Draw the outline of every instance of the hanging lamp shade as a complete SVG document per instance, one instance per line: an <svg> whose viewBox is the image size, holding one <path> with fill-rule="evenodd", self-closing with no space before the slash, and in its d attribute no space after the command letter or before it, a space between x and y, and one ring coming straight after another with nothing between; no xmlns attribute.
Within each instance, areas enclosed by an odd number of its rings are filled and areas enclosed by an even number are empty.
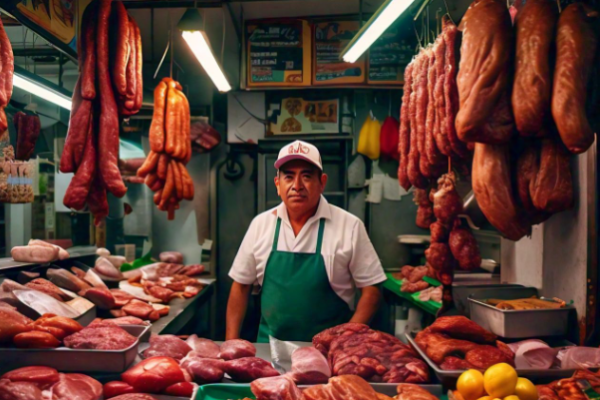
<svg viewBox="0 0 600 400"><path fill-rule="evenodd" d="M191 8L186 10L186 11L181 18L177 25L177 28L182 31L199 31L203 30L203 20L201 14L197 8Z"/></svg>

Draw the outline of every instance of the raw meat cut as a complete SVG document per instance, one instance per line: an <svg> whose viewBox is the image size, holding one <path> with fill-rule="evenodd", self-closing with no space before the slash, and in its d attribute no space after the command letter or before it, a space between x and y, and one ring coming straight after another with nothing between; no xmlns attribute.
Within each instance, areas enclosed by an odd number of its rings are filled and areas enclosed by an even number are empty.
<svg viewBox="0 0 600 400"><path fill-rule="evenodd" d="M117 279L122 279L122 274L108 258L109 257L100 257L96 260L94 268L95 271L100 274L107 277Z"/></svg>
<svg viewBox="0 0 600 400"><path fill-rule="evenodd" d="M396 383L403 382L420 383L429 381L429 372L427 366L418 357L411 347L404 344L398 339L382 332L371 330L367 325L349 323L325 330L313 338L313 345L320 351L327 355L329 364L332 369L333 376L338 376L350 374L360 376L365 379L379 382Z"/></svg>
<svg viewBox="0 0 600 400"><path fill-rule="evenodd" d="M29 324L33 321L21 314L14 308L8 305L5 306L0 306L0 343L10 343L17 334L29 331L30 329Z"/></svg>
<svg viewBox="0 0 600 400"><path fill-rule="evenodd" d="M449 172L438 179L438 188L433 197L433 208L436 219L444 224L452 224L459 214L463 212L463 201L462 199L456 190L456 178L453 172Z"/></svg>
<svg viewBox="0 0 600 400"><path fill-rule="evenodd" d="M272 367L271 363L262 359L254 357L247 357L225 361L225 372L234 380L238 382L251 382L257 379L266 377L279 376L279 372Z"/></svg>
<svg viewBox="0 0 600 400"><path fill-rule="evenodd" d="M35 384L27 382L11 382L7 380L0 379L0 400L44 400L42 392Z"/></svg>
<svg viewBox="0 0 600 400"><path fill-rule="evenodd" d="M410 293L414 293L419 292L428 288L430 284L424 281L420 281L412 283L410 281L406 281L402 283L400 290L401 292Z"/></svg>
<svg viewBox="0 0 600 400"><path fill-rule="evenodd" d="M480 345L465 354L465 360L469 363L476 369L485 370L491 366L500 363L504 363L513 364L513 358L506 357L506 354L496 347L488 345Z"/></svg>
<svg viewBox="0 0 600 400"><path fill-rule="evenodd" d="M159 317L155 309L149 304L145 302L135 299L134 299L122 307L122 311L128 315L137 317L143 319L149 319L152 321L157 320Z"/></svg>
<svg viewBox="0 0 600 400"><path fill-rule="evenodd" d="M428 301L432 301L440 303L442 302L443 287L441 286L437 286L439 287L430 287L420 292L418 297L420 301L426 302Z"/></svg>
<svg viewBox="0 0 600 400"><path fill-rule="evenodd" d="M108 289L93 287L94 288L85 289L78 293L80 296L84 297L89 300L96 305L99 309L108 310L115 307L116 303L115 299L112 294Z"/></svg>
<svg viewBox="0 0 600 400"><path fill-rule="evenodd" d="M106 319L102 320L101 318L96 318L89 326L101 324L105 325L109 324L110 325L149 325L148 322L136 317L126 316L124 317Z"/></svg>
<svg viewBox="0 0 600 400"><path fill-rule="evenodd" d="M42 240L32 239L30 239L28 243L29 246L37 245L42 246L53 248L58 250L59 259L62 260L68 259L70 256L69 252L61 247L47 242Z"/></svg>
<svg viewBox="0 0 600 400"><path fill-rule="evenodd" d="M102 384L91 377L82 374L70 373L68 374L60 374L59 382L52 386L53 400L98 400L102 399L103 391Z"/></svg>
<svg viewBox="0 0 600 400"><path fill-rule="evenodd" d="M129 394L125 394L115 397L112 398L112 400L156 400L156 398L152 396L147 394L136 393L133 393Z"/></svg>
<svg viewBox="0 0 600 400"><path fill-rule="evenodd" d="M118 307L122 307L129 303L129 302L135 298L135 297L128 293L122 290L118 289L110 289L110 291L115 299L115 306Z"/></svg>
<svg viewBox="0 0 600 400"><path fill-rule="evenodd" d="M431 393L417 385L411 384L401 383L396 388L398 395L394 397L397 400L437 400L437 397L431 394Z"/></svg>
<svg viewBox="0 0 600 400"><path fill-rule="evenodd" d="M192 351L182 360L180 364L192 377L193 381L199 384L217 383L223 379L226 367L225 361L219 359L203 358L201 354Z"/></svg>
<svg viewBox="0 0 600 400"><path fill-rule="evenodd" d="M40 349L45 348L56 348L60 346L60 341L50 333L38 331L32 331L28 332L24 332L17 335L13 338L13 342L17 348L25 348L23 349L32 348Z"/></svg>
<svg viewBox="0 0 600 400"><path fill-rule="evenodd" d="M166 356L171 357L179 361L185 357L192 349L186 342L174 335L157 335L153 334L150 339L150 345L143 353L144 358L149 358L157 356Z"/></svg>
<svg viewBox="0 0 600 400"><path fill-rule="evenodd" d="M39 331L48 332L58 339L62 341L65 337L80 331L84 328L79 323L72 319L52 314L45 314L29 325L31 329Z"/></svg>
<svg viewBox="0 0 600 400"><path fill-rule="evenodd" d="M283 376L263 378L253 381L250 386L253 394L256 396L257 400L305 400L305 398L300 390L296 385L291 377L287 375L283 375Z"/></svg>
<svg viewBox="0 0 600 400"><path fill-rule="evenodd" d="M431 240L432 243L447 243L449 238L449 231L448 227L439 221L437 221L430 224Z"/></svg>
<svg viewBox="0 0 600 400"><path fill-rule="evenodd" d="M36 272L26 271L20 271L17 279L19 283L24 285L29 282L35 279L40 277L40 273Z"/></svg>
<svg viewBox="0 0 600 400"><path fill-rule="evenodd" d="M141 392L158 393L170 386L177 383L185 381L185 376L183 371L175 360L169 357L153 357L144 360L132 367L122 374L122 380Z"/></svg>
<svg viewBox="0 0 600 400"><path fill-rule="evenodd" d="M442 334L432 332L428 330L425 330L418 333L415 339L415 341L420 348L424 351L431 360L437 364L441 364L448 355L464 357L466 353L472 350L478 346L476 343L465 340L454 339Z"/></svg>
<svg viewBox="0 0 600 400"><path fill-rule="evenodd" d="M558 16L558 6L549 0L529 0L517 15L515 28L516 34L516 45L515 72L511 103L517 129L522 136L537 136L544 132L543 127L550 116L552 81L551 57L552 53Z"/></svg>
<svg viewBox="0 0 600 400"><path fill-rule="evenodd" d="M124 394L133 393L135 392L135 388L125 382L119 381L112 381L107 383L103 387L103 391L105 399L107 399Z"/></svg>
<svg viewBox="0 0 600 400"><path fill-rule="evenodd" d="M204 272L205 268L203 265L199 264L192 264L194 265L190 265L184 266L184 267L180 272L180 274L186 275L191 277L192 276L200 275Z"/></svg>
<svg viewBox="0 0 600 400"><path fill-rule="evenodd" d="M363 379L357 376L349 375L331 378L328 384L324 385L318 385L310 387L304 390L303 394L306 400L333 400L350 399L373 400L377 400L378 396L374 389Z"/></svg>
<svg viewBox="0 0 600 400"><path fill-rule="evenodd" d="M450 233L449 239L448 243L453 256L457 261L459 268L463 270L473 270L481 267L481 256L477 242L469 228L463 227L455 227Z"/></svg>
<svg viewBox="0 0 600 400"><path fill-rule="evenodd" d="M294 381L299 384L311 384L326 383L331 376L331 372L327 360L323 355L323 354L313 347L305 347L295 350L292 354L291 360L292 362L292 373Z"/></svg>
<svg viewBox="0 0 600 400"><path fill-rule="evenodd" d="M191 382L180 382L166 388L163 393L170 396L182 397L187 398L191 398L197 386Z"/></svg>
<svg viewBox="0 0 600 400"><path fill-rule="evenodd" d="M567 6L560 14L557 27L556 38L556 59L552 97L552 115L563 142L570 152L578 154L584 152L591 146L594 141L595 136L586 113L586 105L588 89L596 51L598 44L598 30L599 12L586 4L580 3L575 3Z"/></svg>
<svg viewBox="0 0 600 400"><path fill-rule="evenodd" d="M523 210L517 204L512 185L511 172L511 166L508 145L491 145L476 143L472 171L472 186L479 207L490 223L505 237L511 240L516 241L531 233L531 225Z"/></svg>
<svg viewBox="0 0 600 400"><path fill-rule="evenodd" d="M460 53L461 57L457 80L460 105L455 124L458 137L465 142L477 142L495 144L506 143L512 134L512 126L498 126L496 131L485 128L499 111L498 107L503 96L507 97L513 40L513 33L511 19L505 3L500 0L475 0L468 9L461 21L459 28L463 33ZM510 110L509 99L506 103Z"/></svg>
<svg viewBox="0 0 600 400"><path fill-rule="evenodd" d="M550 369L556 357L557 351L550 348L544 341L532 339L510 344L508 345L515 355L515 367L518 369ZM579 367L580 366L576 366L575 369Z"/></svg>
<svg viewBox="0 0 600 400"><path fill-rule="evenodd" d="M454 264L454 259L449 248L448 244L444 243L431 243L430 247L425 251L426 259L428 264L432 266L437 272L439 274L440 271L445 271L452 268Z"/></svg>
<svg viewBox="0 0 600 400"><path fill-rule="evenodd" d="M43 390L47 389L59 381L60 378L57 370L53 368L44 366L29 366L10 371L1 376L0 379L5 379L14 382L28 382L33 383L38 387Z"/></svg>
<svg viewBox="0 0 600 400"><path fill-rule="evenodd" d="M102 279L95 273L93 269L89 269L81 279L82 279L94 287L99 288L108 289L108 288ZM74 267L70 268L73 270Z"/></svg>
<svg viewBox="0 0 600 400"><path fill-rule="evenodd" d="M570 165L570 155L558 138L552 136L542 140L539 168L530 187L531 200L536 209L540 211L553 214L564 211L573 207L574 199L573 179L571 174Z"/></svg>
<svg viewBox="0 0 600 400"><path fill-rule="evenodd" d="M159 257L160 261L167 263L182 264L183 264L184 258L182 253L174 251L169 251L165 252L160 252Z"/></svg>
<svg viewBox="0 0 600 400"><path fill-rule="evenodd" d="M148 294L159 299L164 303L169 303L172 298L177 297L174 291L165 287L163 287L158 284L154 282L148 281L144 281L144 291Z"/></svg>
<svg viewBox="0 0 600 400"><path fill-rule="evenodd" d="M66 337L64 340L64 345L69 348L80 349L113 350L119 350L128 348L136 342L137 338L133 336L118 326L95 325L97 326L89 326L76 333Z"/></svg>
<svg viewBox="0 0 600 400"><path fill-rule="evenodd" d="M157 278L163 277L167 277L175 275L185 267L181 264L175 263L160 263L157 269L156 270L156 274Z"/></svg>
<svg viewBox="0 0 600 400"><path fill-rule="evenodd" d="M465 360L457 357L451 356L447 356L441 364L439 365L440 369L445 370L453 371L454 370L463 370L474 369L475 367Z"/></svg>
<svg viewBox="0 0 600 400"><path fill-rule="evenodd" d="M415 283L422 280L427 274L428 270L425 266L414 267L407 265L401 268L402 279L404 279L411 283Z"/></svg>
<svg viewBox="0 0 600 400"><path fill-rule="evenodd" d="M554 385L537 385L536 387L538 391L539 400L560 400L560 399L555 391L552 386Z"/></svg>
<svg viewBox="0 0 600 400"><path fill-rule="evenodd" d="M89 284L70 272L64 269L59 269L49 268L46 273L46 274L50 281L58 286L73 292L77 293L85 289L92 288Z"/></svg>
<svg viewBox="0 0 600 400"><path fill-rule="evenodd" d="M189 336L186 342L192 349L197 356L204 358L209 358L218 359L220 351L220 346L211 340L202 338L200 338L196 334Z"/></svg>
<svg viewBox="0 0 600 400"><path fill-rule="evenodd" d="M455 338L462 339L484 344L493 344L497 339L496 335L484 329L474 322L463 316L452 316L450 317L438 317L435 321L428 329L432 332L446 334Z"/></svg>
<svg viewBox="0 0 600 400"><path fill-rule="evenodd" d="M48 263L54 261L58 259L58 250L44 246L16 246L11 249L11 256L15 261L19 262L40 263Z"/></svg>
<svg viewBox="0 0 600 400"><path fill-rule="evenodd" d="M220 348L220 353L218 358L225 360L232 360L247 357L254 357L256 354L256 349L253 344L245 340L239 339L225 341Z"/></svg>

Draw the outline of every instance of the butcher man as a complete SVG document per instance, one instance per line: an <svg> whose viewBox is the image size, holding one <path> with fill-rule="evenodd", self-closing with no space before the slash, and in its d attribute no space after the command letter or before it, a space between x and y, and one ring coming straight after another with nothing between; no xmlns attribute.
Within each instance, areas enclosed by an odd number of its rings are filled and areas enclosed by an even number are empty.
<svg viewBox="0 0 600 400"><path fill-rule="evenodd" d="M258 334L258 342L269 342L269 336L288 341L311 341L313 336L323 330L346 322L369 323L379 305L381 294L377 285L386 280L382 266L362 222L356 217L342 209L328 203L323 194L328 177L324 174L319 150L311 144L301 141L296 141L283 147L274 166L278 170L274 182L283 203L253 218L228 275L234 280L229 297L226 321L226 336L227 340L238 338L252 288L256 282L261 288L261 321ZM361 295L357 304L356 295L359 290Z"/></svg>

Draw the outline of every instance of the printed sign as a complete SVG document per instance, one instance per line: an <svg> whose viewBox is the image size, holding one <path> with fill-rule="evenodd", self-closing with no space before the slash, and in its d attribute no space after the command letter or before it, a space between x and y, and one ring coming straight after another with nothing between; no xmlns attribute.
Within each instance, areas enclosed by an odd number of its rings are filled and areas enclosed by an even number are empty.
<svg viewBox="0 0 600 400"><path fill-rule="evenodd" d="M328 133L339 133L339 103L338 99L330 100L305 100L301 98L286 98L281 103L281 108L273 113L273 121L270 125L270 134L275 135L321 134Z"/></svg>

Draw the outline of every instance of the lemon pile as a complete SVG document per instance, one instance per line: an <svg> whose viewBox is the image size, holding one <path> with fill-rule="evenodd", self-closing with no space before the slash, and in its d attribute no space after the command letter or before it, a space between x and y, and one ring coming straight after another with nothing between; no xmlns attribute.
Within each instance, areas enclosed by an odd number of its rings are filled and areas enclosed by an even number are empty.
<svg viewBox="0 0 600 400"><path fill-rule="evenodd" d="M484 374L477 370L466 370L459 378L457 384L457 390L465 400L538 400L538 392L534 384L529 380L518 376L516 370L511 366L505 363L501 363L492 366L486 370Z"/></svg>

